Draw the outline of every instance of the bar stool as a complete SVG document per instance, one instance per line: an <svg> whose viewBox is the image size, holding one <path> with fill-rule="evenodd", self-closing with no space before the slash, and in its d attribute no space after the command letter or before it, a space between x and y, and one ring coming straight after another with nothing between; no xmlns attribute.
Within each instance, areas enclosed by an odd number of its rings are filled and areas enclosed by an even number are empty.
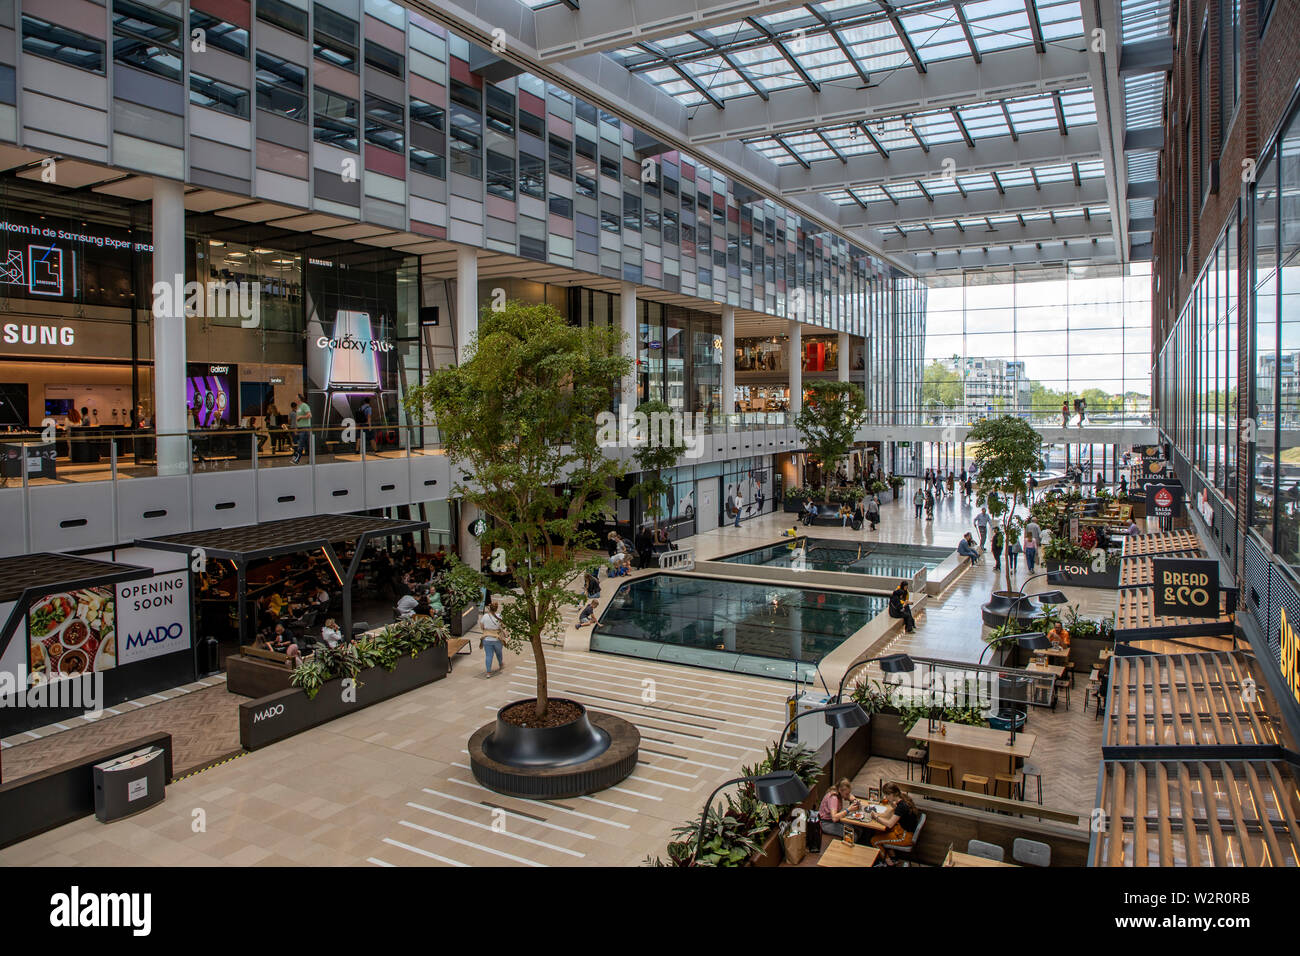
<svg viewBox="0 0 1300 956"><path fill-rule="evenodd" d="M946 779L946 786L950 788L954 786L954 781L953 768L951 764L943 762L939 762L931 760L926 766L925 782L930 783L934 783L934 777L936 773L941 773L945 775Z"/></svg>
<svg viewBox="0 0 1300 956"><path fill-rule="evenodd" d="M965 773L962 778L961 787L963 791L967 789L968 782L972 787L979 786L984 794L988 794L989 778L986 776L970 773Z"/></svg>
<svg viewBox="0 0 1300 956"><path fill-rule="evenodd" d="M1058 697L1063 689L1065 693L1067 712L1070 708L1070 691L1072 684L1072 680L1065 678L1055 680L1055 686Z"/></svg>
<svg viewBox="0 0 1300 956"><path fill-rule="evenodd" d="M1026 799L1028 778L1032 777L1035 778L1037 803L1041 806L1043 802L1042 795L1042 774L1040 768L1032 762L1026 761L1023 765L1021 771L1021 777L1022 799Z"/></svg>
<svg viewBox="0 0 1300 956"><path fill-rule="evenodd" d="M908 750L906 755L907 769L907 780L911 782L914 778L914 771L919 771L919 776L923 781L925 778L925 760L927 755L927 751L921 748L914 748Z"/></svg>
<svg viewBox="0 0 1300 956"><path fill-rule="evenodd" d="M999 772L994 775L993 795L997 796L1001 785L1005 783L1008 789L1007 794L1008 799L1023 799L1023 776L1019 773L1005 773Z"/></svg>

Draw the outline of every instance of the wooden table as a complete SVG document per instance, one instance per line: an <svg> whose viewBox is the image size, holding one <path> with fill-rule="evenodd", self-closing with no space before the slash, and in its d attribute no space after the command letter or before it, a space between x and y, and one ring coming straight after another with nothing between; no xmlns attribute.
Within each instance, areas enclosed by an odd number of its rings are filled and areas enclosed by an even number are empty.
<svg viewBox="0 0 1300 956"><path fill-rule="evenodd" d="M1041 656L1057 658L1064 658L1068 659L1070 655L1070 649L1067 647L1048 647L1048 648L1032 651L1032 656Z"/></svg>
<svg viewBox="0 0 1300 956"><path fill-rule="evenodd" d="M1032 672L1047 673L1051 674L1057 679L1063 679L1066 670L1065 666L1049 664L1033 661L1025 669Z"/></svg>
<svg viewBox="0 0 1300 956"><path fill-rule="evenodd" d="M884 832L886 828L883 825L864 814L863 819L855 819L852 815L846 816L843 822L846 825L851 825L863 830L868 830L876 832Z"/></svg>
<svg viewBox="0 0 1300 956"><path fill-rule="evenodd" d="M907 735L908 739L929 741L929 760L950 763L953 767L953 787L960 789L962 774L971 773L988 777L991 795L996 773L1015 773L1015 760L1027 758L1031 754L1036 741L1036 735L1029 733L1017 733L1014 746L1008 746L1009 732L982 727L945 723L946 735L940 735L937 724L935 731L931 732L925 719L921 719Z"/></svg>
<svg viewBox="0 0 1300 956"><path fill-rule="evenodd" d="M874 847L858 844L850 846L842 840L836 840L822 852L818 861L818 866L840 867L873 867L881 852Z"/></svg>
<svg viewBox="0 0 1300 956"><path fill-rule="evenodd" d="M1008 867L1019 868L1018 864L996 861L953 850L949 851L942 865L946 867Z"/></svg>

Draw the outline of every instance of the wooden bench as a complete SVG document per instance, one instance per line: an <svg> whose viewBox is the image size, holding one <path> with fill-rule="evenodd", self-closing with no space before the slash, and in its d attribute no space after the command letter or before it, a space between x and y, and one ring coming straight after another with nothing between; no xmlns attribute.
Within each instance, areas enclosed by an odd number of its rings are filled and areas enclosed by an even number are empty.
<svg viewBox="0 0 1300 956"><path fill-rule="evenodd" d="M240 654L245 657L258 659L263 661L280 664L287 668L288 666L288 658L285 653L273 651L248 645L241 645L240 650Z"/></svg>
<svg viewBox="0 0 1300 956"><path fill-rule="evenodd" d="M457 638L453 637L448 639L447 648L449 658L459 654L469 655L471 652L470 641L466 638Z"/></svg>
<svg viewBox="0 0 1300 956"><path fill-rule="evenodd" d="M289 680L292 672L284 655L251 648L240 648L244 653L227 656L225 663L228 692L256 699L287 689L291 686Z"/></svg>

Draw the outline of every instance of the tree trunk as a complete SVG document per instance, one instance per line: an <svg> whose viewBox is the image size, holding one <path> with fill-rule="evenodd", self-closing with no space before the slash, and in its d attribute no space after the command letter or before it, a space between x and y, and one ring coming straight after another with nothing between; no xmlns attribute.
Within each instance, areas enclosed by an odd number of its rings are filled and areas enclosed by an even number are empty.
<svg viewBox="0 0 1300 956"><path fill-rule="evenodd" d="M548 704L548 676L540 634L531 636L530 641L534 651L536 675L536 697L535 712L537 719L542 720L546 715Z"/></svg>

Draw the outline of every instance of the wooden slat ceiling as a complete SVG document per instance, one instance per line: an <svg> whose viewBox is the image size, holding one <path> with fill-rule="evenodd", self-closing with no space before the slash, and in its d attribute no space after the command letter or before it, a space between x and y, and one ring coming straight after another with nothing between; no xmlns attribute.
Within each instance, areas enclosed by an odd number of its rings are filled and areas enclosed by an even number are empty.
<svg viewBox="0 0 1300 956"><path fill-rule="evenodd" d="M1300 785L1294 767L1282 761L1252 760L1140 760L1103 762L1101 793L1107 826L1098 836L1091 863L1101 866L1300 866Z"/></svg>
<svg viewBox="0 0 1300 956"><path fill-rule="evenodd" d="M1152 555L1138 555L1124 558L1121 565L1120 580L1120 588L1151 586L1154 582L1154 567ZM1201 549L1191 551L1167 553L1159 556L1174 558L1202 558L1206 556Z"/></svg>
<svg viewBox="0 0 1300 956"><path fill-rule="evenodd" d="M1201 546L1196 532L1189 530L1177 530L1169 532L1163 532L1125 537L1123 544L1123 556L1127 558L1138 555L1165 554L1176 552L1201 551Z"/></svg>
<svg viewBox="0 0 1300 956"><path fill-rule="evenodd" d="M1245 651L1161 655L1121 656L1114 657L1108 704L1107 746L1277 745L1293 747L1284 725L1268 711L1266 686L1254 657Z"/></svg>

